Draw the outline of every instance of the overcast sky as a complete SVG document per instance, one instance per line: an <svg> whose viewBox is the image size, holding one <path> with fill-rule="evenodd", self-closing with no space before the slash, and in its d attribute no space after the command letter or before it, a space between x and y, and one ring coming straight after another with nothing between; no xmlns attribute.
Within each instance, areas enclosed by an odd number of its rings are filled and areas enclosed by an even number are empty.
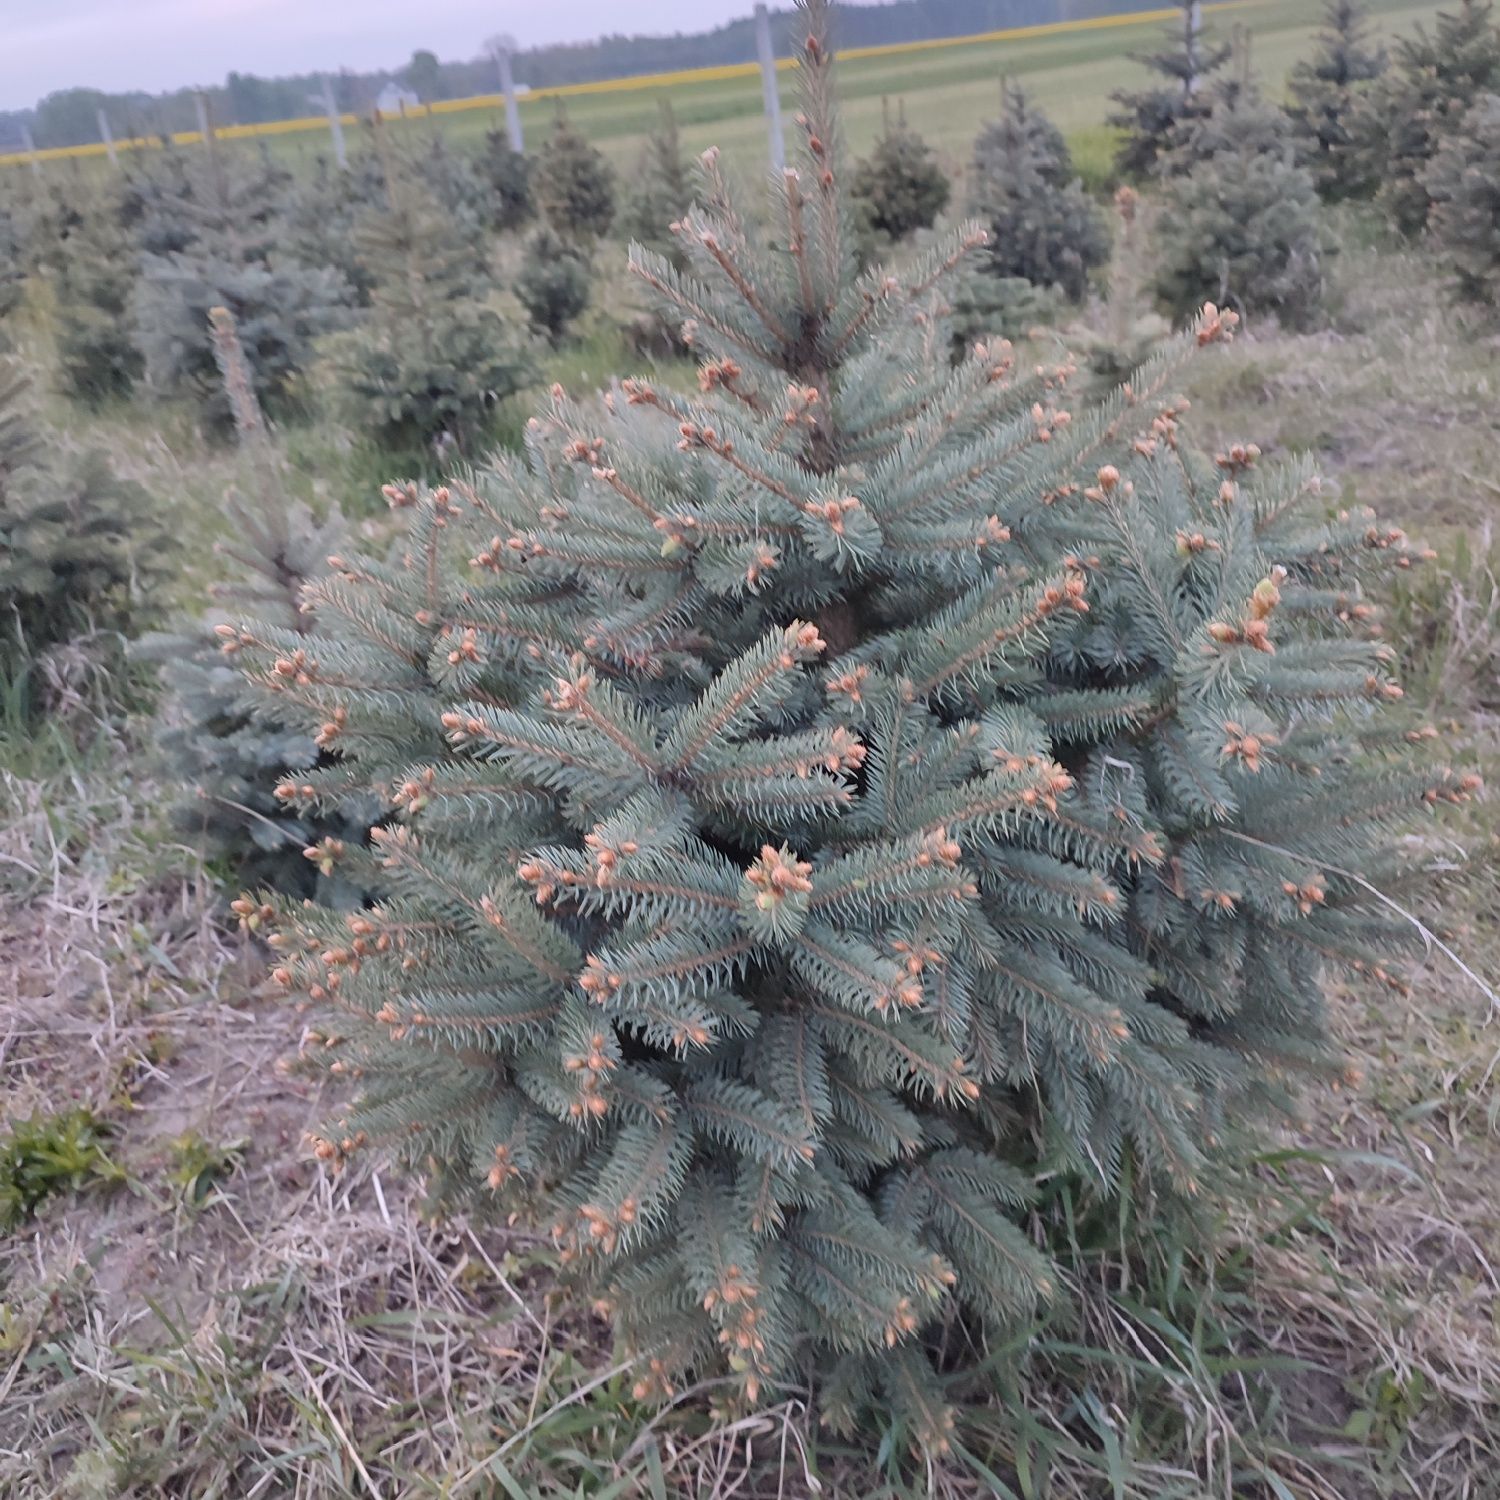
<svg viewBox="0 0 1500 1500"><path fill-rule="evenodd" d="M523 46L566 40L586 40L608 33L664 33L701 30L750 12L753 0L636 0L628 7L600 0L267 0L0 0L0 108L26 107L53 90L78 85L113 91L140 89L154 92L178 86L221 82L230 70L267 75L348 67L363 71L400 66L417 47L432 49L444 60L477 56L487 35L508 31Z"/></svg>

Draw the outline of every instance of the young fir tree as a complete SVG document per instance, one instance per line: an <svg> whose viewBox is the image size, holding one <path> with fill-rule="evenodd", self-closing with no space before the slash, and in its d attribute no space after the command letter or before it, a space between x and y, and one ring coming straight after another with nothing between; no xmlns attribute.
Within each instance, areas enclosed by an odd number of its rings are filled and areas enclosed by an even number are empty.
<svg viewBox="0 0 1500 1500"><path fill-rule="evenodd" d="M130 231L138 251L145 255L166 256L185 251L198 236L194 215L183 207L195 201L198 180L182 150L167 139L160 149L130 158L122 189L120 214L122 225Z"/></svg>
<svg viewBox="0 0 1500 1500"><path fill-rule="evenodd" d="M287 256L300 264L331 269L350 287L354 304L361 309L369 307L374 278L370 267L362 254L359 230L372 205L385 199L385 182L378 155L374 150L355 153L344 169L320 155L307 173L298 180L288 197L282 243Z"/></svg>
<svg viewBox="0 0 1500 1500"><path fill-rule="evenodd" d="M113 640L133 631L151 612L154 593L169 566L171 547L162 522L143 487L117 476L99 450L73 450L51 439L35 421L31 384L15 361L0 359L0 668L9 678L56 647L85 636Z"/></svg>
<svg viewBox="0 0 1500 1500"><path fill-rule="evenodd" d="M1108 122L1123 134L1115 159L1118 172L1136 180L1154 173L1179 124L1203 110L1202 92L1232 55L1232 47L1208 39L1201 25L1201 0L1176 0L1180 15L1158 50L1134 57L1136 61L1165 81L1140 90L1115 92L1111 97L1119 107Z"/></svg>
<svg viewBox="0 0 1500 1500"><path fill-rule="evenodd" d="M1310 172L1296 164L1286 145L1266 147L1252 125L1259 111L1253 96L1242 96L1240 107L1222 106L1206 123L1225 143L1195 161L1186 172L1175 172L1171 157L1163 158L1168 176L1159 203L1160 224L1153 287L1160 305L1175 316L1182 317L1207 299L1250 313L1272 312L1288 327L1307 327L1317 316L1323 304L1325 240L1321 204ZM1243 134L1236 131L1241 117L1248 117Z"/></svg>
<svg viewBox="0 0 1500 1500"><path fill-rule="evenodd" d="M1490 0L1459 0L1457 10L1439 13L1432 33L1420 26L1395 44L1391 65L1367 98L1361 133L1363 148L1359 169L1378 182L1377 200L1401 233L1415 236L1426 228L1431 201L1425 185L1425 170L1445 139L1457 130L1472 102L1485 92L1500 92L1500 29Z"/></svg>
<svg viewBox="0 0 1500 1500"><path fill-rule="evenodd" d="M1257 313L1272 311L1288 326L1307 326L1322 305L1324 241L1321 206L1310 173L1296 164L1290 121L1284 111L1264 98L1251 72L1247 37L1241 37L1235 70L1201 92L1199 113L1178 121L1157 167L1165 183L1159 207L1163 235L1155 259L1153 288L1160 306L1180 318L1207 300Z"/></svg>
<svg viewBox="0 0 1500 1500"><path fill-rule="evenodd" d="M1312 174L1320 195L1327 201L1367 196L1377 185L1359 169L1359 124L1370 85L1384 73L1387 61L1385 50L1370 43L1368 13L1361 0L1325 0L1323 23L1316 53L1294 66L1288 84L1292 102L1288 111L1297 144L1299 160Z"/></svg>
<svg viewBox="0 0 1500 1500"><path fill-rule="evenodd" d="M624 236L669 259L681 270L686 266L685 256L672 232L672 225L685 216L693 204L695 194L691 171L683 154L674 112L669 100L660 100L658 125L647 138L618 222Z"/></svg>
<svg viewBox="0 0 1500 1500"><path fill-rule="evenodd" d="M343 518L336 513L322 523L288 494L231 314L220 307L211 314L213 342L234 419L242 484L225 498L231 538L221 549L229 575L212 590L213 606L206 617L145 638L135 648L140 658L158 664L162 692L154 741L172 784L181 789L172 813L179 829L230 882L267 887L293 899L314 898L346 908L361 894L335 873L304 857L304 849L326 837L361 842L367 835L370 809L355 799L310 818L274 795L281 780L327 761L313 735L255 711L241 674L219 649L227 621L250 611L308 642L315 637L316 619L300 608L304 587L329 573L330 557L346 539Z"/></svg>
<svg viewBox="0 0 1500 1500"><path fill-rule="evenodd" d="M874 236L874 248L883 251L917 231L931 228L948 204L952 187L924 139L906 122L903 106L893 118L886 103L882 104L882 131L869 157L855 165L849 191L862 226Z"/></svg>
<svg viewBox="0 0 1500 1500"><path fill-rule="evenodd" d="M1155 353L1173 332L1171 324L1152 306L1151 275L1155 256L1154 215L1135 188L1127 184L1117 190L1114 199L1116 226L1106 288L1098 304L1088 306L1060 331L1060 339L1071 355L1078 359L1096 387L1108 390L1120 385Z"/></svg>
<svg viewBox="0 0 1500 1500"><path fill-rule="evenodd" d="M138 257L130 232L122 225L121 204L108 198L95 201L69 239L57 273L55 329L59 379L65 393L88 404L129 395L143 372L143 359L133 337L130 306L139 274Z"/></svg>
<svg viewBox="0 0 1500 1500"><path fill-rule="evenodd" d="M78 162L64 163L64 168L72 168L67 180L51 172L39 181L30 179L27 192L20 199L17 221L21 229L19 250L21 267L26 275L49 274L57 269L69 237L81 224L91 188L78 180Z"/></svg>
<svg viewBox="0 0 1500 1500"><path fill-rule="evenodd" d="M240 156L217 144L205 150L185 175L189 190L152 217L153 225L174 214L182 220L188 241L180 251L142 256L142 276L132 299L137 342L144 357L146 382L157 392L189 398L210 430L227 435L233 426L208 330L210 309L222 305L231 311L250 359L258 400L272 412L287 408L293 382L309 364L314 338L348 322L352 291L334 269L300 264L282 255L283 215L288 182L266 155Z"/></svg>
<svg viewBox="0 0 1500 1500"><path fill-rule="evenodd" d="M983 344L953 369L938 300L945 275L984 232L970 225L901 273L855 273L822 0L811 0L800 162L777 181L768 241L734 210L710 155L703 204L687 216L690 273L638 251L633 267L695 329L699 393L625 381L603 404L554 397L530 426L527 451L450 488L391 487L407 540L393 560L360 556L310 591L322 639L248 622L227 644L278 713L318 731L343 760L282 787L298 807L376 787L397 819L366 849L319 850L379 889L373 906L343 917L255 896L237 903L248 928L271 931L279 982L330 1014L316 1054L361 1079L361 1100L316 1148L335 1163L371 1136L395 1140L444 1202L484 1201L549 1225L561 1258L610 1308L641 1399L720 1375L752 1401L773 1383L813 1375L825 1418L845 1431L874 1405L917 1441L941 1448L949 1422L927 1340L960 1317L971 1339L1020 1340L1060 1282L1037 1192L1060 1177L1108 1192L1130 1178L1196 1192L1243 1121L1296 1075L1337 1068L1324 1027L1323 974L1349 971L1396 984L1382 956L1403 929L1371 890L1403 867L1402 820L1475 785L1433 765L1391 718L1393 652L1372 633L1366 586L1412 558L1403 536L1365 512L1335 512L1305 466L1263 473L1241 447L1206 461L1190 449L1174 390L1182 354L1226 336L1234 317L1207 307L1183 339L1106 402L1075 408L1059 368L1020 369L1008 345Z"/></svg>
<svg viewBox="0 0 1500 1500"><path fill-rule="evenodd" d="M492 229L502 232L515 232L525 227L535 217L536 207L531 181L531 162L525 155L514 150L505 131L497 128L486 133L484 145L478 161L478 171L486 188L487 222Z"/></svg>
<svg viewBox="0 0 1500 1500"><path fill-rule="evenodd" d="M409 169L417 173L430 193L436 198L459 235L482 245L485 240L491 207L487 182L472 155L453 152L442 132L433 127L424 146L408 155Z"/></svg>
<svg viewBox="0 0 1500 1500"><path fill-rule="evenodd" d="M1086 292L1090 272L1109 258L1109 236L1104 216L1077 179L1066 143L1057 128L1031 105L1022 88L1009 85L1003 89L1001 115L982 129L974 144L970 196L972 210L990 231L982 268L996 278L1018 278L1038 286L1055 287L1075 302Z"/></svg>
<svg viewBox="0 0 1500 1500"><path fill-rule="evenodd" d="M349 423L395 453L421 454L436 446L470 453L481 439L493 406L525 385L530 365L508 327L484 300L490 287L483 232L475 220L468 234L429 191L415 164L401 161L382 143L385 186L382 202L358 231L358 250L372 283L372 308L360 327L327 341L325 351L333 379L334 401Z"/></svg>
<svg viewBox="0 0 1500 1500"><path fill-rule="evenodd" d="M604 157L572 124L560 106L550 133L537 159L533 179L533 190L539 212L550 228L565 240L586 247L605 235L613 222L616 209L614 172Z"/></svg>
<svg viewBox="0 0 1500 1500"><path fill-rule="evenodd" d="M1486 94L1475 101L1458 130L1446 137L1424 174L1424 186L1432 202L1429 231L1462 299L1491 306L1500 305L1500 95Z"/></svg>
<svg viewBox="0 0 1500 1500"><path fill-rule="evenodd" d="M589 305L592 270L588 254L573 244L564 240L544 224L527 240L524 264L516 279L514 290L526 312L532 329L555 345L561 341L572 324Z"/></svg>
<svg viewBox="0 0 1500 1500"><path fill-rule="evenodd" d="M1290 160L1295 158L1294 126L1286 111L1266 98L1251 70L1247 32L1241 34L1235 70L1199 91L1194 111L1179 118L1171 128L1156 163L1157 176L1167 179L1184 176L1223 153L1233 151L1246 154L1269 155Z"/></svg>

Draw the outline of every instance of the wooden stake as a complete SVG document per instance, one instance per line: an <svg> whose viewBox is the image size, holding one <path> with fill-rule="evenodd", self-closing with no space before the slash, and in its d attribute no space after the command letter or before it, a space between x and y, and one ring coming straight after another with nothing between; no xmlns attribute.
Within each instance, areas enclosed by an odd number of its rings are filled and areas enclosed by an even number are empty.
<svg viewBox="0 0 1500 1500"><path fill-rule="evenodd" d="M100 106L96 111L100 137L105 147L111 165L118 167L118 156L110 125L104 108Z"/></svg>
<svg viewBox="0 0 1500 1500"><path fill-rule="evenodd" d="M348 169L347 152L340 113L337 106L332 82L328 75L324 74L321 79L321 96L329 122L335 158L339 169Z"/></svg>
<svg viewBox="0 0 1500 1500"><path fill-rule="evenodd" d="M775 171L780 172L785 168L785 150L780 114L779 90L767 8L764 3L757 3L754 11L758 57L762 75L764 107L768 125L770 164Z"/></svg>
<svg viewBox="0 0 1500 1500"><path fill-rule="evenodd" d="M511 149L518 154L524 152L524 140L511 64L512 41L507 37L497 37L491 43L499 75L502 92L504 96L507 131Z"/></svg>

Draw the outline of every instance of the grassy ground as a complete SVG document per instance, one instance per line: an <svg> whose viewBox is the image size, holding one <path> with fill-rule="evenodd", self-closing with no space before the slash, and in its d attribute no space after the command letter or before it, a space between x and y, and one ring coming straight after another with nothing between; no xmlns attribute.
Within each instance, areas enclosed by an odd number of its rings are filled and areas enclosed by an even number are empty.
<svg viewBox="0 0 1500 1500"><path fill-rule="evenodd" d="M82 697L39 738L0 718L0 1168L62 1188L0 1244L0 1493L8 1497L623 1497L1039 1497L1496 1500L1500 1493L1500 1034L1489 998L1434 947L1408 997L1340 992L1333 1016L1361 1082L1317 1098L1210 1206L1223 1253L1209 1266L1184 1257L1160 1207L1068 1204L1079 1249L1072 1301L1028 1354L1000 1349L953 1395L961 1410L957 1455L940 1468L911 1470L876 1433L859 1453L827 1441L796 1396L752 1415L716 1421L709 1388L656 1415L636 1408L599 1323L554 1292L543 1249L514 1229L422 1221L416 1188L376 1162L336 1179L308 1160L300 1138L326 1107L294 1067L310 1017L262 998L259 962L214 916L214 892L192 851L172 841L145 725L100 729ZM1500 739L1500 610L1488 527L1497 505L1500 343L1444 306L1418 254L1373 246L1351 228L1340 263L1341 297L1329 328L1296 338L1263 327L1197 366L1192 389L1200 438L1316 453L1343 488L1437 542L1444 560L1392 605L1390 634L1406 651L1409 690L1466 757L1489 768ZM1500 972L1500 853L1491 812L1423 840L1429 879L1415 912L1480 975ZM132 410L83 423L136 477L179 500L193 578L208 570L228 461L204 451L173 413ZM345 485L354 464L338 436L315 426L287 434L298 467ZM579 387L604 378L623 358L602 326L547 371ZM1121 1260L1121 1213L1156 1214L1156 1251ZM16 1121L52 1122L18 1146ZM24 352L46 361L41 328Z"/></svg>

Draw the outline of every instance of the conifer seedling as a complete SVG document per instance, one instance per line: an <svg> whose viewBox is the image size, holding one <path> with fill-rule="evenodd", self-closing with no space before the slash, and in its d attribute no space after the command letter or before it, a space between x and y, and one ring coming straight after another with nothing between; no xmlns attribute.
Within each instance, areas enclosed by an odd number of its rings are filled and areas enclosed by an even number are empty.
<svg viewBox="0 0 1500 1500"><path fill-rule="evenodd" d="M282 171L266 156L237 156L220 146L168 184L157 210L142 222L148 228L176 219L188 238L180 248L144 255L133 301L136 340L144 358L146 382L156 393L183 397L194 403L206 428L225 437L234 430L208 333L210 309L221 305L232 311L251 362L258 400L274 412L287 406L294 380L310 361L314 338L348 323L353 291L333 269L299 264L284 255L280 244L288 183Z"/></svg>
<svg viewBox="0 0 1500 1500"><path fill-rule="evenodd" d="M985 125L974 142L970 189L972 210L989 233L978 261L987 273L999 278L1017 278L1041 287L1055 288L1073 302L1083 299L1091 271L1109 258L1107 222L1074 173L1071 155L1058 128L1034 107L1023 89L1010 83L1003 88L1000 116Z"/></svg>
<svg viewBox="0 0 1500 1500"><path fill-rule="evenodd" d="M586 248L608 232L616 213L615 173L603 155L591 145L559 107L550 133L537 158L531 184L538 210L549 227L567 241Z"/></svg>
<svg viewBox="0 0 1500 1500"><path fill-rule="evenodd" d="M1427 169L1446 138L1460 130L1468 110L1483 94L1500 92L1500 26L1491 0L1458 0L1456 8L1438 12L1431 30L1420 25L1394 45L1389 68L1365 98L1360 127L1359 169L1377 183L1377 202L1400 232L1415 236L1425 231L1432 202L1424 179Z"/></svg>
<svg viewBox="0 0 1500 1500"><path fill-rule="evenodd" d="M1453 279L1454 290L1461 300L1489 306L1500 305L1500 93L1481 94L1457 129L1442 143L1422 179L1432 204L1429 216L1430 235Z"/></svg>
<svg viewBox="0 0 1500 1500"><path fill-rule="evenodd" d="M315 1058L359 1079L359 1099L316 1143L330 1163L381 1139L426 1175L434 1202L518 1214L548 1229L560 1261L610 1312L635 1395L658 1400L713 1377L752 1403L811 1378L824 1420L847 1431L873 1409L932 1451L951 1441L933 1354L939 1327L1021 1343L1067 1272L1046 1185L1203 1194L1257 1112L1299 1078L1338 1074L1325 1024L1325 974L1399 985L1389 955L1404 929L1375 895L1410 859L1394 831L1416 812L1472 793L1392 711L1400 692L1366 587L1416 557L1400 530L1337 504L1305 465L1267 466L1249 445L1198 455L1176 390L1184 359L1230 336L1235 317L1212 306L1106 400L1076 401L1068 362L1026 367L1004 342L982 342L951 365L944 283L985 237L972 223L899 270L855 270L825 0L808 0L797 163L777 179L765 237L734 205L713 152L680 235L689 270L637 249L631 266L683 327L700 364L694 395L638 378L585 401L556 388L529 426L526 450L438 488L389 487L406 539L394 557L353 555L308 591L318 639L247 620L227 643L277 713L316 732L338 761L282 784L287 803L313 809L368 786L392 812L369 846L315 849L378 893L367 909L340 915L251 894L237 904L248 928L271 934L278 983L324 1010Z"/></svg>
<svg viewBox="0 0 1500 1500"><path fill-rule="evenodd" d="M135 643L137 656L158 665L162 692L155 725L155 749L176 795L171 810L174 823L215 871L239 885L253 882L294 898L318 898L342 906L358 905L361 891L306 857L304 851L324 837L363 841L374 811L367 798L353 797L317 816L307 816L276 798L285 775L317 766L322 751L311 732L265 713L231 658L219 651L227 620L251 611L310 642L316 621L301 609L302 590L325 573L345 538L345 523L337 511L322 521L290 495L266 419L255 396L255 381L230 311L218 307L211 313L211 336L228 407L234 414L240 484L225 497L230 534L221 549L226 575L213 589L213 605L206 615Z"/></svg>
<svg viewBox="0 0 1500 1500"><path fill-rule="evenodd" d="M57 280L56 342L61 385L69 395L91 404L130 394L142 372L143 361L134 339L130 315L131 299L138 277L138 255L120 219L120 205L111 193L96 197L65 244Z"/></svg>
<svg viewBox="0 0 1500 1500"><path fill-rule="evenodd" d="M1313 175L1294 160L1285 113L1265 100L1249 80L1231 89L1216 90L1200 115L1177 124L1173 145L1160 160L1165 182L1158 204L1160 229L1153 281L1159 303L1178 318L1210 298L1252 316L1272 312L1288 327L1306 327L1315 320L1323 304L1328 243Z"/></svg>
<svg viewBox="0 0 1500 1500"><path fill-rule="evenodd" d="M330 371L333 405L352 429L364 432L385 448L423 462L436 450L454 449L468 456L481 446L494 407L523 387L531 372L522 341L486 301L491 290L486 239L479 216L430 188L431 154L414 161L399 158L378 125L375 138L384 180L377 207L365 214L355 238L371 286L371 310L359 327L326 340L322 348Z"/></svg>
<svg viewBox="0 0 1500 1500"><path fill-rule="evenodd" d="M893 115L886 102L882 102L882 132L868 158L858 163L851 174L850 195L867 228L883 250L919 230L931 228L950 201L951 185L923 138L908 124L903 105Z"/></svg>
<svg viewBox="0 0 1500 1500"><path fill-rule="evenodd" d="M87 637L111 656L123 635L151 618L155 591L171 564L172 547L157 507L145 488L116 474L101 450L77 448L38 422L32 382L17 360L0 357L0 673L13 682L53 649Z"/></svg>
<svg viewBox="0 0 1500 1500"><path fill-rule="evenodd" d="M1312 172L1321 197L1330 201L1367 195L1376 185L1360 165L1359 139L1371 85L1386 70L1386 51L1370 43L1368 10L1359 0L1326 0L1317 51L1294 67L1287 83L1292 100L1289 109L1301 163Z"/></svg>
<svg viewBox="0 0 1500 1500"><path fill-rule="evenodd" d="M501 232L515 231L524 227L534 218L536 210L531 181L531 162L525 155L513 149L506 131L497 128L486 133L484 145L478 161L478 170L486 190L487 216L490 227Z"/></svg>
<svg viewBox="0 0 1500 1500"><path fill-rule="evenodd" d="M1124 177L1138 179L1154 175L1179 126L1201 112L1207 91L1232 55L1231 45L1215 40L1203 27L1201 0L1176 0L1177 12L1160 48L1133 58L1162 81L1138 90L1121 90L1110 96L1119 107L1108 122L1122 133L1116 156L1116 168Z"/></svg>
<svg viewBox="0 0 1500 1500"><path fill-rule="evenodd" d="M675 115L669 100L660 101L658 125L647 138L618 225L626 237L672 260L680 271L685 265L671 228L692 207L696 189L691 168L683 152Z"/></svg>

